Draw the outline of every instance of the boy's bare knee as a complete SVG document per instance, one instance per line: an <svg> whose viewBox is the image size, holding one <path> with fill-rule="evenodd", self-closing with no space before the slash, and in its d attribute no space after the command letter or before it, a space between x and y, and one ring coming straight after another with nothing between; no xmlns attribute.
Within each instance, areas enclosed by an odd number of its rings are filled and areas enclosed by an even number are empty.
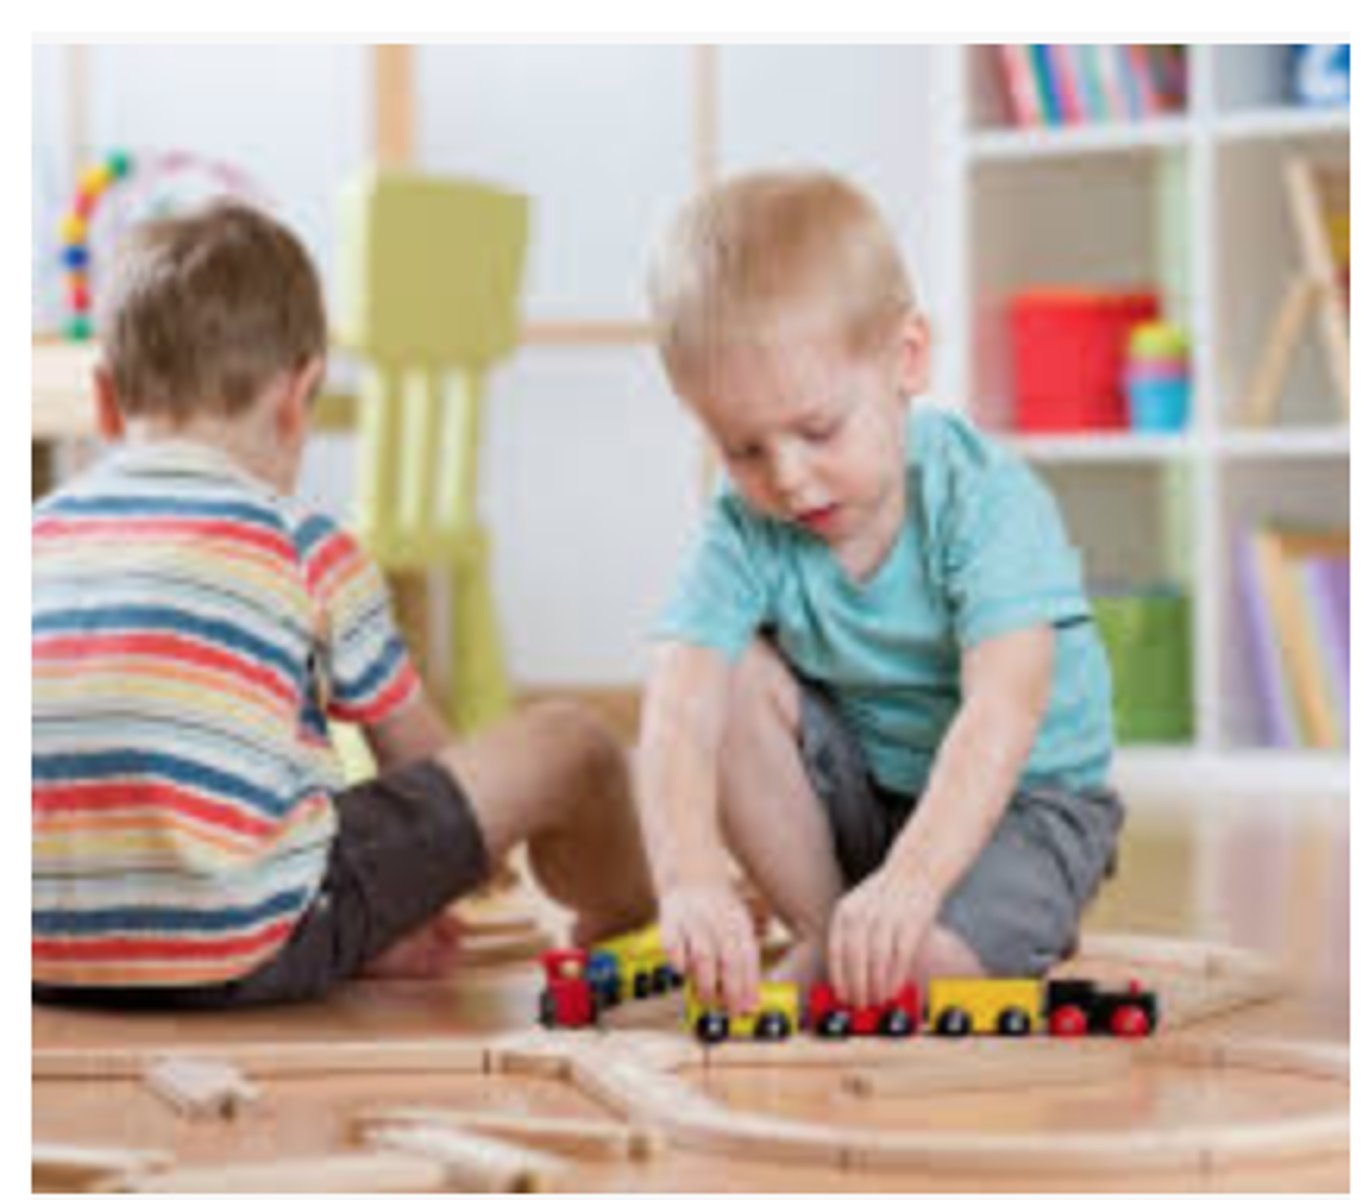
<svg viewBox="0 0 1369 1200"><path fill-rule="evenodd" d="M624 770L625 756L623 745L607 722L588 708L569 700L547 700L535 702L518 715L537 746L547 752L565 756L564 767L595 777L620 774Z"/></svg>
<svg viewBox="0 0 1369 1200"><path fill-rule="evenodd" d="M959 935L942 925L936 925L928 932L914 961L913 973L920 986L925 987L929 980L937 978L977 978L985 976L986 972L977 955Z"/></svg>
<svg viewBox="0 0 1369 1200"><path fill-rule="evenodd" d="M777 720L788 730L797 730L799 707L799 693L797 684L789 668L769 643L763 640L755 640L733 668L729 701L729 713L733 718L730 727L756 722L767 724Z"/></svg>

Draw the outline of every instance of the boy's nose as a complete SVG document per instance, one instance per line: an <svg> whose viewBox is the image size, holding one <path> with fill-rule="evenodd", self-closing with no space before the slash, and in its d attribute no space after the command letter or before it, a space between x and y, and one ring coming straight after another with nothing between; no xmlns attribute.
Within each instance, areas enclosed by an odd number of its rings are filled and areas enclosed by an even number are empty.
<svg viewBox="0 0 1369 1200"><path fill-rule="evenodd" d="M774 450L771 460L771 483L776 494L787 502L800 498L807 486L809 473L803 452L799 447L780 445Z"/></svg>

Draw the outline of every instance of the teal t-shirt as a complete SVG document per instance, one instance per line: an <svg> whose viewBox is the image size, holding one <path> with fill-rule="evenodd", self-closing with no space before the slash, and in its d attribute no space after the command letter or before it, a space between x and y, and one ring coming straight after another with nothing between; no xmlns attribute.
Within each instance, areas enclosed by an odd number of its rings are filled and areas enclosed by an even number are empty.
<svg viewBox="0 0 1369 1200"><path fill-rule="evenodd" d="M908 418L907 517L899 538L871 577L855 583L821 541L797 527L760 516L728 487L715 498L672 600L655 629L657 638L712 648L734 661L763 629L795 670L828 688L859 739L876 780L889 789L911 795L924 789L934 756L961 703L960 666L964 650L989 637L1038 624L1055 626L1056 642L1050 701L1024 771L1022 783L1050 782L1075 789L1105 784L1112 748L1110 674L1084 590L1078 554L1069 541L1053 498L1026 465L954 413L919 406Z"/></svg>

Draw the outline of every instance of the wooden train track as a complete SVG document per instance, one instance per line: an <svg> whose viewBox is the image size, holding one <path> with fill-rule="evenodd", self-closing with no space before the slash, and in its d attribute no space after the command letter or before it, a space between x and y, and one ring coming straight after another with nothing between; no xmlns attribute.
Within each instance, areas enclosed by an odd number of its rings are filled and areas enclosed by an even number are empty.
<svg viewBox="0 0 1369 1200"><path fill-rule="evenodd" d="M923 1036L895 1042L859 1039L837 1043L801 1038L776 1044L731 1043L709 1048L676 1030L532 1031L490 1039L457 1038L343 1043L246 1043L213 1047L214 1057L255 1080L351 1072L485 1074L558 1078L597 1101L624 1124L621 1143L603 1128L563 1129L564 1122L529 1120L504 1137L503 1149L484 1144L502 1139L499 1128L439 1111L426 1122L421 1111L369 1115L389 1132L364 1155L340 1149L336 1191L353 1164L372 1187L388 1163L401 1183L421 1177L416 1159L442 1155L448 1177L470 1156L498 1164L499 1176L533 1189L555 1174L557 1155L582 1156L637 1144L626 1132L672 1147L762 1161L813 1163L853 1171L903 1169L937 1174L1042 1171L1087 1175L1103 1172L1173 1170L1198 1174L1342 1151L1350 1144L1348 1098L1311 1113L1188 1128L1067 1133L1050 1136L949 1131L875 1131L739 1111L710 1095L698 1077L756 1065L838 1068L842 1085L858 1096L888 1094L923 1083L924 1092L1021 1087L1025 1083L1095 1083L1152 1065L1275 1073L1349 1086L1347 1046L1219 1036L1193 1028L1198 1021L1280 994L1280 979L1264 960L1242 951L1208 944L1140 938L1095 938L1083 948L1091 976L1100 962L1107 972L1177 975L1162 987L1165 1020L1158 1036L1134 1042L971 1039L967 1044ZM153 1060L181 1053L205 1056L207 1047L40 1051L34 1053L34 1079L139 1079ZM164 1163L125 1180L127 1187L165 1188ZM270 1187L270 1164L259 1164L250 1176L254 1186ZM48 1145L43 1162L60 1171L60 1149ZM299 1164L282 1162L282 1178L291 1179Z"/></svg>

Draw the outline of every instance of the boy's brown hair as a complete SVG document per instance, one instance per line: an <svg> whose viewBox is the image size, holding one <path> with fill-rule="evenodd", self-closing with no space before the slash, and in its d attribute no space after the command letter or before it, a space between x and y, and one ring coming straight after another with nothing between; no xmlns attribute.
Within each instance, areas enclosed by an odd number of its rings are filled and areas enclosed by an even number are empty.
<svg viewBox="0 0 1369 1200"><path fill-rule="evenodd" d="M237 201L218 201L190 213L149 220L133 228L116 251L110 275L99 296L98 335L123 413L128 416L163 416L181 422L197 416L233 417L245 412L279 374L299 368L326 351L327 329L322 290L306 250L292 233L264 212Z"/></svg>
<svg viewBox="0 0 1369 1200"><path fill-rule="evenodd" d="M796 316L818 319L854 353L864 353L878 344L915 305L914 292L892 234L872 200L837 175L815 171L772 171L743 174L693 198L677 217L652 263L649 292L658 343L668 372L677 383L725 345L774 334L777 323Z"/></svg>

